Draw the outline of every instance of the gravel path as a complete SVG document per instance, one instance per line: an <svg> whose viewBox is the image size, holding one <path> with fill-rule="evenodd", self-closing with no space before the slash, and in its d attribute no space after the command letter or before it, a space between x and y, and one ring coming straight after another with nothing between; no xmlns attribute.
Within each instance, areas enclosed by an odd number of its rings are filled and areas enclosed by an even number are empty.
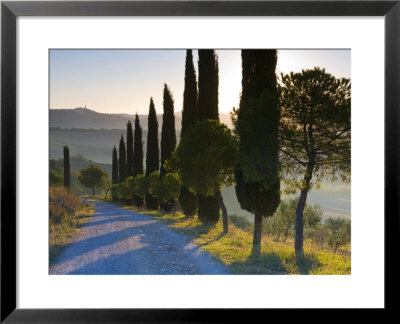
<svg viewBox="0 0 400 324"><path fill-rule="evenodd" d="M213 257L192 242L186 237L175 232L163 224L148 216L123 209L110 204L99 202L94 202L96 212L89 222L83 225L81 230L72 243L62 252L57 261L50 269L50 274L168 274L228 274L226 268L215 261Z"/></svg>

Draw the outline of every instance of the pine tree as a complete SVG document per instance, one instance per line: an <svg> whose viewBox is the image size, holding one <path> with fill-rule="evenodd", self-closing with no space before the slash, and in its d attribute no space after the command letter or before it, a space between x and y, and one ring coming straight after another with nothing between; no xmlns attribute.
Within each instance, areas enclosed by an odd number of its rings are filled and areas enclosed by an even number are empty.
<svg viewBox="0 0 400 324"><path fill-rule="evenodd" d="M183 99L182 124L181 129L181 139L188 130L194 126L198 119L197 98L197 88L196 73L194 68L192 50L187 50L186 56L185 73L185 85ZM189 217L193 216L196 212L197 206L197 199L196 195L189 191L185 186L181 186L180 191L179 201L185 215Z"/></svg>
<svg viewBox="0 0 400 324"><path fill-rule="evenodd" d="M136 112L135 123L134 139L133 156L133 177L135 177L140 174L143 174L143 148L142 133L142 129L140 125L138 114ZM133 197L134 206L139 207L143 206L143 198L135 195Z"/></svg>
<svg viewBox="0 0 400 324"><path fill-rule="evenodd" d="M146 162L146 178L153 172L159 170L159 158L158 135L158 124L156 112L153 100L151 97L150 102L148 118L148 134L147 139ZM151 209L158 210L158 200L152 195L148 193L145 197L146 208Z"/></svg>
<svg viewBox="0 0 400 324"><path fill-rule="evenodd" d="M124 139L122 134L121 136L119 146L119 176L119 182L121 183L125 181L126 177L126 151Z"/></svg>
<svg viewBox="0 0 400 324"><path fill-rule="evenodd" d="M161 157L160 176L160 180L167 172L164 167L163 164L172 154L175 149L176 143L175 123L174 108L174 103L172 95L167 85L165 83L164 87L163 98L163 107L164 111L163 116L163 121L161 135ZM171 211L173 206L173 201L168 202L159 204L164 211L169 212Z"/></svg>
<svg viewBox="0 0 400 324"><path fill-rule="evenodd" d="M68 188L66 189L69 190L70 188L70 165L69 150L68 146L64 146L63 150L64 162L64 187Z"/></svg>
<svg viewBox="0 0 400 324"><path fill-rule="evenodd" d="M219 120L218 113L218 61L214 50L199 50L198 53L199 58L198 65L199 72L198 89L198 102L199 120L210 119ZM219 218L219 212L220 208L218 200L216 196L203 197L197 194L198 200L197 199L198 207L198 216L201 221L206 222L217 222Z"/></svg>
<svg viewBox="0 0 400 324"><path fill-rule="evenodd" d="M127 177L132 176L133 176L133 136L132 125L130 121L128 121L127 126L127 168L126 173L127 171Z"/></svg>
<svg viewBox="0 0 400 324"><path fill-rule="evenodd" d="M114 147L112 153L112 184L117 184L118 182L118 159L117 150L115 146Z"/></svg>
<svg viewBox="0 0 400 324"><path fill-rule="evenodd" d="M241 207L255 215L253 245L253 255L259 255L261 246L262 218L272 216L280 202L279 158L278 133L280 115L278 103L275 71L277 60L277 50L242 50L242 95L235 125L235 131L239 138L239 149L235 173L236 183L236 194Z"/></svg>

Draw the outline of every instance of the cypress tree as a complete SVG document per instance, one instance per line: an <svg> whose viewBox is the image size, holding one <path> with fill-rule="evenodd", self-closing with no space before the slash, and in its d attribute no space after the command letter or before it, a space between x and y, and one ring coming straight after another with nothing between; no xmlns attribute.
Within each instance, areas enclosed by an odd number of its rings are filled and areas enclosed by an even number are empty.
<svg viewBox="0 0 400 324"><path fill-rule="evenodd" d="M163 98L163 121L161 135L161 157L160 176L160 180L167 172L163 166L163 164L172 154L175 149L176 143L175 123L174 108L174 103L172 95L167 85L165 83L164 87ZM173 205L173 201L169 201L165 203L160 203L161 208L167 212L171 212Z"/></svg>
<svg viewBox="0 0 400 324"><path fill-rule="evenodd" d="M185 75L185 83L183 99L182 124L181 129L181 139L188 130L194 126L198 119L197 98L197 88L196 73L194 68L192 50L187 50L186 54ZM188 217L193 216L196 212L197 204L197 200L196 195L191 192L185 187L181 185L180 192L179 201L184 213Z"/></svg>
<svg viewBox="0 0 400 324"><path fill-rule="evenodd" d="M112 184L117 184L118 182L118 159L117 150L115 146L114 146L112 154Z"/></svg>
<svg viewBox="0 0 400 324"><path fill-rule="evenodd" d="M136 112L135 123L134 139L133 154L133 177L135 177L140 174L143 174L143 148L142 133L142 129L140 125L138 114ZM135 195L133 197L134 206L139 207L143 206L143 198Z"/></svg>
<svg viewBox="0 0 400 324"><path fill-rule="evenodd" d="M130 121L128 121L127 126L127 168L126 173L127 171L127 177L132 176L133 176L133 136L132 125Z"/></svg>
<svg viewBox="0 0 400 324"><path fill-rule="evenodd" d="M153 100L151 97L150 102L148 118L148 134L147 139L146 162L146 171L145 175L147 177L153 172L159 169L159 158L158 135L158 124L156 112ZM146 208L155 210L158 209L158 201L152 194L147 194L145 197Z"/></svg>
<svg viewBox="0 0 400 324"><path fill-rule="evenodd" d="M199 72L198 89L198 111L199 120L210 119L219 120L218 113L218 61L214 50L199 50L198 53L199 58L198 65ZM216 196L205 197L197 194L198 212L198 217L203 222L207 222L216 223L219 218L219 212L220 208L218 200Z"/></svg>
<svg viewBox="0 0 400 324"><path fill-rule="evenodd" d="M273 215L280 202L280 181L278 172L279 166L279 160L278 131L280 116L278 104L275 69L277 61L277 50L242 50L242 95L235 125L235 131L239 138L239 146L238 161L235 171L236 184L235 188L240 207L255 214L253 245L253 255L259 255L261 246L262 218ZM257 138L257 143L253 140Z"/></svg>
<svg viewBox="0 0 400 324"><path fill-rule="evenodd" d="M119 146L119 175L118 173L119 181L120 183L125 181L126 177L126 151L124 139L122 134L121 136Z"/></svg>
<svg viewBox="0 0 400 324"><path fill-rule="evenodd" d="M63 148L64 164L64 187L66 187L69 192L70 186L70 165L69 150L68 146L64 146Z"/></svg>

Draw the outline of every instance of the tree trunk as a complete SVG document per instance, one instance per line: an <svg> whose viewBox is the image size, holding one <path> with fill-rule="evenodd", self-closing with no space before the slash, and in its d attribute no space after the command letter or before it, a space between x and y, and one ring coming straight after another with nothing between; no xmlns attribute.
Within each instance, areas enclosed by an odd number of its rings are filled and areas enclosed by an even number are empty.
<svg viewBox="0 0 400 324"><path fill-rule="evenodd" d="M303 247L303 214L308 193L310 189L310 185L314 164L313 162L309 162L306 172L304 176L304 181L305 185L301 191L299 199L296 210L295 231L295 250L296 256L301 256L304 254Z"/></svg>
<svg viewBox="0 0 400 324"><path fill-rule="evenodd" d="M107 197L109 189L106 189L105 194L104 201L107 201Z"/></svg>
<svg viewBox="0 0 400 324"><path fill-rule="evenodd" d="M223 228L223 233L228 233L228 219L227 210L225 204L224 204L222 195L220 191L219 190L216 194L222 212Z"/></svg>
<svg viewBox="0 0 400 324"><path fill-rule="evenodd" d="M93 193L92 195L94 198L95 194L95 186L93 186Z"/></svg>
<svg viewBox="0 0 400 324"><path fill-rule="evenodd" d="M262 215L259 213L255 213L254 228L253 244L252 255L255 256L259 256L261 252L261 244L262 224Z"/></svg>

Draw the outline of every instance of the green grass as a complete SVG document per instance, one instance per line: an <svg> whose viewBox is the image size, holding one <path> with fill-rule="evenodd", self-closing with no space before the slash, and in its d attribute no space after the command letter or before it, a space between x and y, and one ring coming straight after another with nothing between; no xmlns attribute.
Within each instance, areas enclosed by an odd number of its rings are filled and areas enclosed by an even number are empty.
<svg viewBox="0 0 400 324"><path fill-rule="evenodd" d="M81 225L89 221L90 217L94 214L94 209L93 205L85 205L84 208L77 212L69 221L58 224L50 223L49 236L49 260L50 266L53 265L57 258L66 246L71 242L73 238L79 231Z"/></svg>
<svg viewBox="0 0 400 324"><path fill-rule="evenodd" d="M331 251L321 251L315 250L308 241L304 245L304 258L296 258L293 241L282 242L278 242L271 238L263 236L262 241L261 253L260 257L253 257L251 254L253 237L251 228L247 222L242 223L233 217L230 221L228 234L223 234L222 225L222 221L214 226L203 224L196 217L188 219L183 215L179 213L174 216L170 214L163 214L158 211L151 212L144 209L140 209L130 206L125 206L123 208L146 214L170 227L177 232L188 236L204 250L211 254L222 263L227 266L231 273L236 274L314 274L347 275L351 274L351 265L350 258L336 254Z"/></svg>

